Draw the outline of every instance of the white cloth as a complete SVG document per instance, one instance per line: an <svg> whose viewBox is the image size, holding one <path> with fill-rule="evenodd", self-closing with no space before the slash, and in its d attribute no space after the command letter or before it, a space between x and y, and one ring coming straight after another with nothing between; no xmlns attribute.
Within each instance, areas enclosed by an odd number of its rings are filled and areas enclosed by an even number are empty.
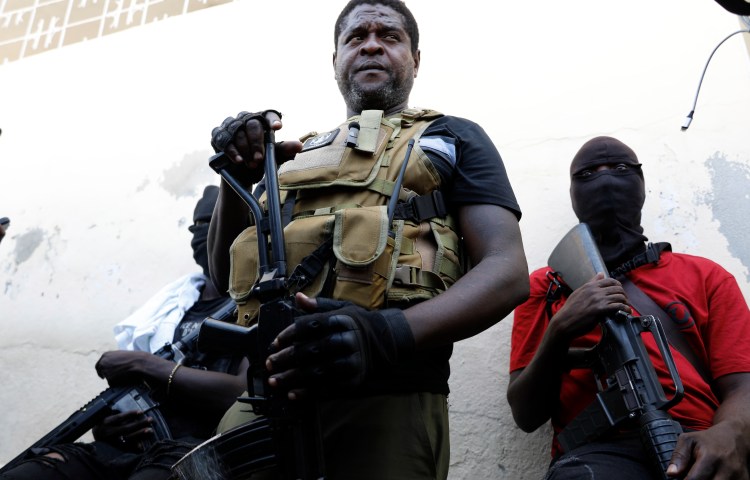
<svg viewBox="0 0 750 480"><path fill-rule="evenodd" d="M200 290L207 280L203 273L196 272L184 276L165 286L130 316L116 324L114 328L115 337L118 347L123 350L147 351L153 353L168 343L172 342L175 330L187 310L193 306L200 296Z"/></svg>

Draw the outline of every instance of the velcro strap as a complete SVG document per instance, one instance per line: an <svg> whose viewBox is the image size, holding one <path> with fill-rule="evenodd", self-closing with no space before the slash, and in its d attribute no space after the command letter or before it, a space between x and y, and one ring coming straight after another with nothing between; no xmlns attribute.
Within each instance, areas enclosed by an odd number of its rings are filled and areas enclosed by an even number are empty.
<svg viewBox="0 0 750 480"><path fill-rule="evenodd" d="M293 190L289 191L285 191L285 198L283 199L282 206L281 214L282 228L287 226L292 220L294 206L296 198L297 190Z"/></svg>
<svg viewBox="0 0 750 480"><path fill-rule="evenodd" d="M318 208L314 210L307 210L296 213L292 217L293 220L300 218L323 215L327 215L332 214L339 210L346 208L360 208L361 205L354 203L349 204L345 204L337 205L330 207L324 207Z"/></svg>
<svg viewBox="0 0 750 480"><path fill-rule="evenodd" d="M394 272L394 279L393 284L400 286L420 286L430 288L437 290L445 290L446 286L439 276L431 272L422 270L416 267L407 265L398 265Z"/></svg>
<svg viewBox="0 0 750 480"><path fill-rule="evenodd" d="M447 214L447 210L441 193L438 189L427 195L416 196L411 198L406 202L397 204L395 209L394 218L419 222L433 218L444 218Z"/></svg>

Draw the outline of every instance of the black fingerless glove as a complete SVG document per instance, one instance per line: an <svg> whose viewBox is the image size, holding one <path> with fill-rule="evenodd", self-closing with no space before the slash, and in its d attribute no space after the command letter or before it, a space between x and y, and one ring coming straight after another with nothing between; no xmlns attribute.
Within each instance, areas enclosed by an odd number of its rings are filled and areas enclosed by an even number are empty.
<svg viewBox="0 0 750 480"><path fill-rule="evenodd" d="M267 110L258 113L242 112L238 113L237 117L228 117L223 121L221 125L213 129L211 133L211 145L216 153L226 152L227 147L235 142L235 138L239 130L244 130L247 122L251 120L256 120L260 122L264 129L268 130L270 126L265 116L269 112L274 112L281 119L281 113L275 110ZM230 162L226 167L231 175L243 185L247 187L258 182L262 179L264 172L264 167L251 168ZM247 155L247 152L238 152L243 155Z"/></svg>
<svg viewBox="0 0 750 480"><path fill-rule="evenodd" d="M347 304L342 308L331 311L300 316L295 321L295 363L310 376L310 383L326 386L357 386L362 384L372 373L397 364L412 355L415 349L415 339L401 309L391 309L370 311L352 304Z"/></svg>
<svg viewBox="0 0 750 480"><path fill-rule="evenodd" d="M270 128L265 116L269 112L274 112L281 118L281 113L276 110L269 109L264 111L256 113L252 113L244 111L238 113L236 117L227 117L220 126L213 128L211 135L211 144L216 153L223 152L229 144L233 142L234 137L239 129L245 125L248 121L252 119L260 121L266 128Z"/></svg>

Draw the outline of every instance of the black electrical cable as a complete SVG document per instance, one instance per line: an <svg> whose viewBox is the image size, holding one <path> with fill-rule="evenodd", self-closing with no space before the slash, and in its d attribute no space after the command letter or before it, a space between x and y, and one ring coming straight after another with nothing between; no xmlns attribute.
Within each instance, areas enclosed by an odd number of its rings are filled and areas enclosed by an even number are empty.
<svg viewBox="0 0 750 480"><path fill-rule="evenodd" d="M750 30L739 30L732 33L726 37L714 48L707 61L704 68L702 73L700 79L691 110L687 116L684 123L681 128L682 131L685 131L691 124L696 107L701 86L706 72L709 64L713 56L720 46L727 40L733 36L742 33L750 33Z"/></svg>

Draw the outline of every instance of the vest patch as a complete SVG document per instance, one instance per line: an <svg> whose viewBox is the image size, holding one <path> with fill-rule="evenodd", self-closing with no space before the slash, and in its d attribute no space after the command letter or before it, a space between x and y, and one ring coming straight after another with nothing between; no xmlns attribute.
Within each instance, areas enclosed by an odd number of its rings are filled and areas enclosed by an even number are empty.
<svg viewBox="0 0 750 480"><path fill-rule="evenodd" d="M321 134L309 139L304 142L302 152L311 150L329 145L334 141L338 134L341 128L337 128L337 129Z"/></svg>

